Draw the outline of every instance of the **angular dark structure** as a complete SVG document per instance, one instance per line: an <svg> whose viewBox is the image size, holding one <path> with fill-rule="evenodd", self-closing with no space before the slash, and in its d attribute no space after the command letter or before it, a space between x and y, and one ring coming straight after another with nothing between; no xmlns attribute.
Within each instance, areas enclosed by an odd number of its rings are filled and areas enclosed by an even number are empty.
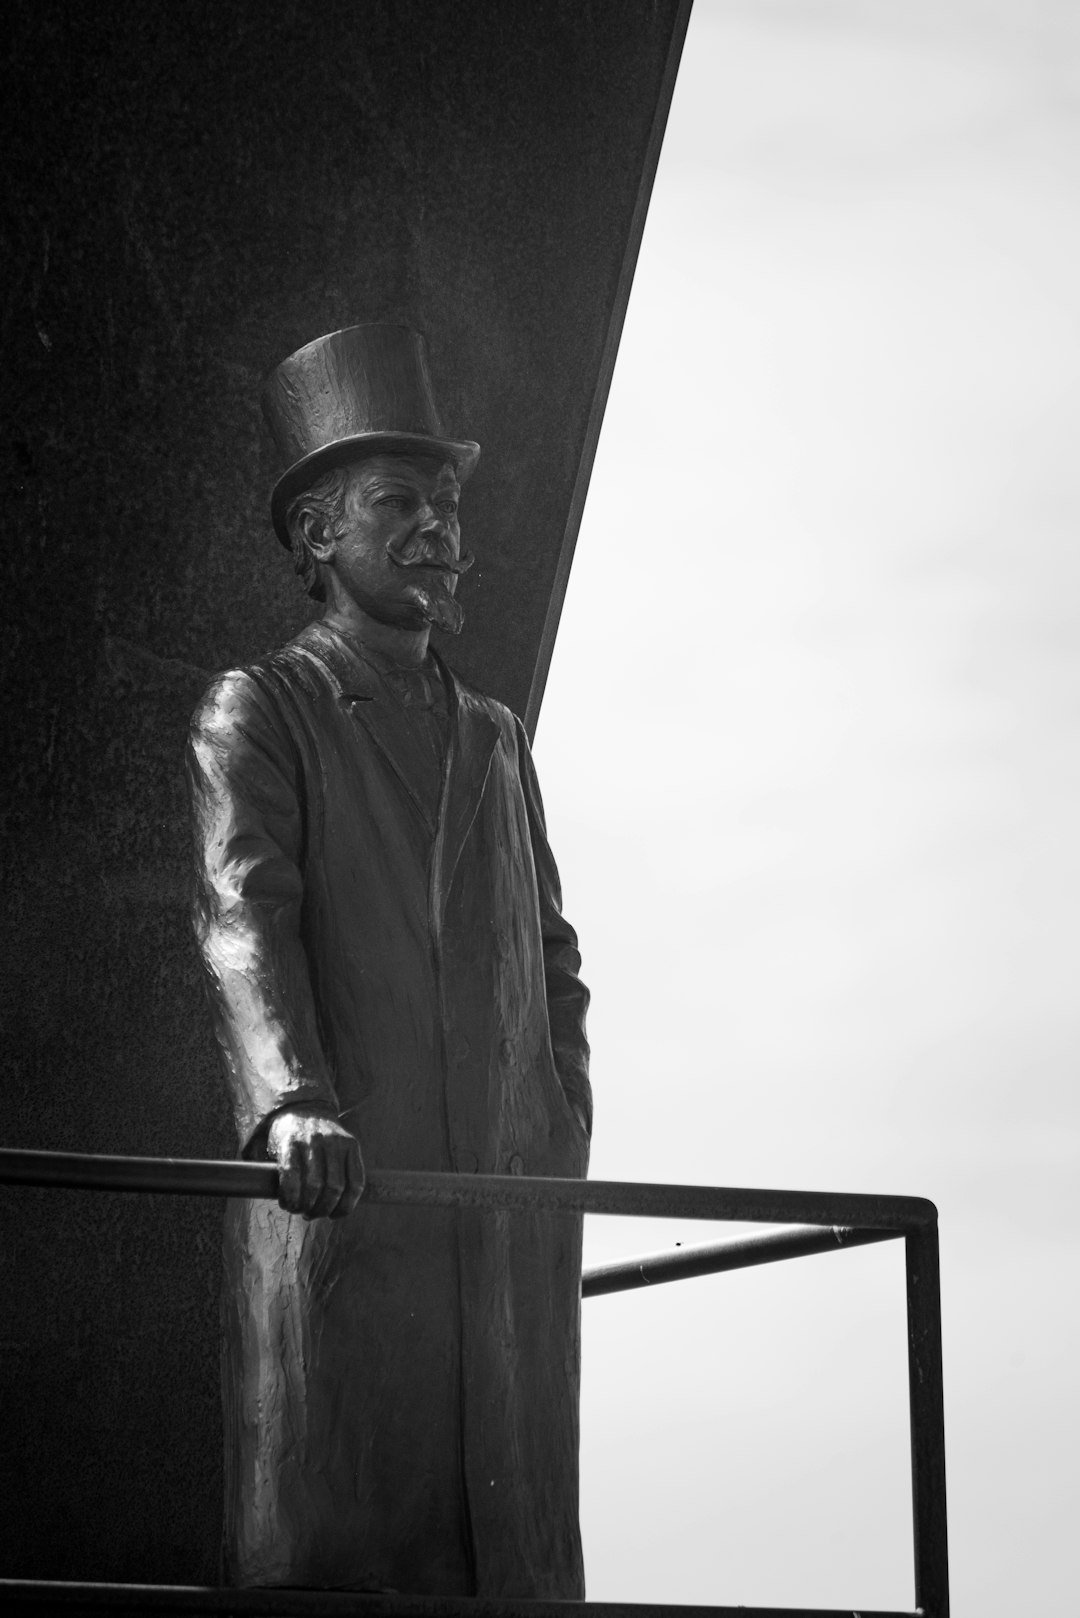
<svg viewBox="0 0 1080 1618"><path fill-rule="evenodd" d="M689 8L683 0L545 0L531 8L493 0L342 0L76 8L57 0L19 0L2 94L6 163L4 430L5 926L3 984L6 1144L216 1158L233 1150L186 921L180 756L186 721L207 670L243 661L292 634L311 615L269 528L270 449L257 414L260 377L282 356L319 333L364 320L399 320L428 332L448 427L485 447L466 505L470 543L480 557L461 594L483 606L452 653L461 672L535 721ZM221 1505L217 1366L220 1209L215 1204L4 1188L5 1449L0 1472L2 1576L215 1582Z"/></svg>

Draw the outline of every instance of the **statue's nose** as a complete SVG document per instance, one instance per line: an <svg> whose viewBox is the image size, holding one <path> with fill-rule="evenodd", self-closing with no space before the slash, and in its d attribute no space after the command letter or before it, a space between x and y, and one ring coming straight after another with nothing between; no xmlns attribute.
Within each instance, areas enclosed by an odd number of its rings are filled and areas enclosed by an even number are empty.
<svg viewBox="0 0 1080 1618"><path fill-rule="evenodd" d="M450 540L450 525L445 515L429 505L422 510L419 528L420 536L427 541L452 548Z"/></svg>

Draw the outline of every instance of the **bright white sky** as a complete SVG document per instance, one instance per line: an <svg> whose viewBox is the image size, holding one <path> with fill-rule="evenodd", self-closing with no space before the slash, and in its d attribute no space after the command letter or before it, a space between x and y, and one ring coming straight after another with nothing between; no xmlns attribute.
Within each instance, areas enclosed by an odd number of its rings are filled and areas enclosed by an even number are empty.
<svg viewBox="0 0 1080 1618"><path fill-rule="evenodd" d="M904 1192L931 1196L941 1207L951 1540L957 1618L1077 1610L1080 1305L1077 1283L1080 625L1080 459L1076 446L1080 362L1080 7L1061 0L696 0L536 745L554 842L592 987L597 1177ZM902 1254L894 1244L586 1303L583 1524L591 1598L897 1607L912 1605ZM591 1258L711 1238L716 1228L594 1220L587 1229Z"/></svg>

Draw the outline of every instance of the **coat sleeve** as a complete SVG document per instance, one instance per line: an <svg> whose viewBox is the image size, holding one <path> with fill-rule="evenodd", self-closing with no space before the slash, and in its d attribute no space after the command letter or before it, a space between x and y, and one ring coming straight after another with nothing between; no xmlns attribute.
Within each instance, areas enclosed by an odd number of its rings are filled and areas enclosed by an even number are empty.
<svg viewBox="0 0 1080 1618"><path fill-rule="evenodd" d="M195 850L194 928L205 971L243 1155L260 1155L271 1117L284 1106L304 1103L339 1110L319 1036L307 962L299 931L302 896L300 757L275 702L251 674L232 671L211 685L193 719L186 760Z"/></svg>
<svg viewBox="0 0 1080 1618"><path fill-rule="evenodd" d="M548 1012L555 1067L569 1103L582 1113L591 1136L593 1109L589 1070L589 1049L585 1029L590 993L578 975L581 963L576 932L563 915L560 879L547 836L543 804L527 738L520 722L516 720L519 768L528 814L538 892Z"/></svg>

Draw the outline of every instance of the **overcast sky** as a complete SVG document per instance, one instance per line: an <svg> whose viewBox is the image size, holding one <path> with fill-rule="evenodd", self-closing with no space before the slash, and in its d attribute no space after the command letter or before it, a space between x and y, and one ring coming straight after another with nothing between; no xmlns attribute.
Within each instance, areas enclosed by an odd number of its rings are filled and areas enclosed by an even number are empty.
<svg viewBox="0 0 1080 1618"><path fill-rule="evenodd" d="M696 0L536 745L553 839L594 991L595 1176L922 1194L941 1208L951 1542L957 1618L1075 1610L1080 1322L1076 1225L1080 761L1077 748L1080 461L1076 446L1080 361L1080 7L1064 0ZM584 1526L590 1597L901 1608L912 1603L902 1252L894 1244L585 1303ZM715 1228L590 1221L591 1257L710 1238Z"/></svg>

